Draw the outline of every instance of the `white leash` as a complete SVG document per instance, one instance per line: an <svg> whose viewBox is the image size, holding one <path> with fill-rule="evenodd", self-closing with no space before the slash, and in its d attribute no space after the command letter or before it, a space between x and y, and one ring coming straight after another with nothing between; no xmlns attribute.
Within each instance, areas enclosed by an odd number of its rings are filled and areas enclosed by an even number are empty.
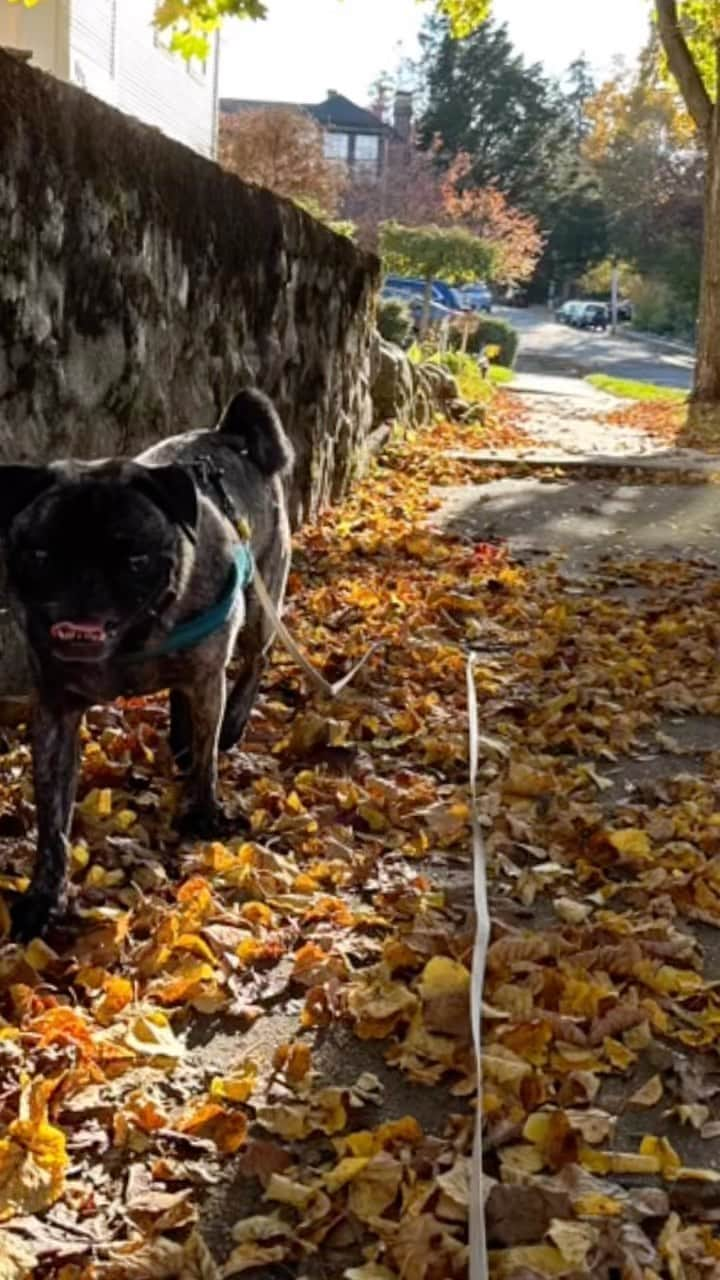
<svg viewBox="0 0 720 1280"><path fill-rule="evenodd" d="M345 676L333 683L328 682L307 659L291 636L284 624L259 572L255 566L252 584L260 604L273 626L275 632L284 646L304 672L317 690L325 697L329 699L335 698L354 678L379 646L374 644L367 652L350 670Z"/></svg>
<svg viewBox="0 0 720 1280"><path fill-rule="evenodd" d="M471 807L472 850L476 928L473 951L470 993L471 1007L471 1027L477 1067L477 1110L472 1158L469 1221L470 1264L468 1280L488 1280L488 1268L483 1193L481 1108L482 1104L482 1071L481 1016L485 967L490 931L484 846L478 814L477 776L480 739L476 688L474 677L475 657L470 655L467 662L466 675L469 734L469 779ZM282 643L320 693L327 698L334 698L350 683L378 646L373 645L343 678L331 684L312 665L301 651L284 625L260 574L255 568L253 583L260 604Z"/></svg>
<svg viewBox="0 0 720 1280"><path fill-rule="evenodd" d="M469 1221L470 1261L469 1274L470 1280L488 1280L488 1266L483 1195L482 1146L482 1068L481 1017L485 968L490 930L484 845L478 813L477 775L478 771L479 739L477 696L474 675L475 657L471 654L467 661L466 675L469 730L469 772L476 929L473 952L470 993L471 1007L471 1026L477 1066L477 1110L472 1160Z"/></svg>

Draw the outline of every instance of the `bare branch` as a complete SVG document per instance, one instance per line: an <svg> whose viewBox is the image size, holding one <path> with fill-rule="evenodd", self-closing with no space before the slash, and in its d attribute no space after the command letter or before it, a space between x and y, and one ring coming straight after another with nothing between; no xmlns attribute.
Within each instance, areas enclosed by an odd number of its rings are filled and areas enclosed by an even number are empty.
<svg viewBox="0 0 720 1280"><path fill-rule="evenodd" d="M655 0L659 30L671 71L677 82L688 109L701 133L707 134L711 128L714 106L681 28L678 13L677 0Z"/></svg>

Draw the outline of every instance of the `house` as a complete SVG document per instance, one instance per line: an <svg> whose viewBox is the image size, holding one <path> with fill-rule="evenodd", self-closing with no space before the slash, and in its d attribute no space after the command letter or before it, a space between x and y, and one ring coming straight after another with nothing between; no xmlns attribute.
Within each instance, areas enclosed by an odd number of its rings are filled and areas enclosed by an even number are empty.
<svg viewBox="0 0 720 1280"><path fill-rule="evenodd" d="M207 62L187 62L169 50L169 32L159 33L151 24L157 0L48 0L30 7L0 2L0 46L28 53L31 64L85 90L207 156L215 156L217 140L218 40L214 40Z"/></svg>
<svg viewBox="0 0 720 1280"><path fill-rule="evenodd" d="M408 93L397 92L395 99L393 126L388 125L370 111L357 105L335 90L329 90L324 101L317 104L303 104L286 102L223 98L219 101L221 114L236 115L243 111L278 108L292 109L305 112L317 121L324 133L324 148L326 157L346 165L354 178L380 178L385 171L395 150L394 144L410 141L412 126L412 96Z"/></svg>

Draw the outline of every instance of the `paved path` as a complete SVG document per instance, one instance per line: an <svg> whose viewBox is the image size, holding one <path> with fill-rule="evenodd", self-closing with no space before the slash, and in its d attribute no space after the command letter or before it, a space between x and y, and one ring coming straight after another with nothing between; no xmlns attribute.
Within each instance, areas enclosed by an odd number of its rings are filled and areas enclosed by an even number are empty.
<svg viewBox="0 0 720 1280"><path fill-rule="evenodd" d="M616 337L571 329L555 322L545 308L499 309L497 314L511 323L520 331L521 339L518 368L522 372L562 372L584 376L590 373L605 373L614 377L651 382L680 389L690 389L694 361L692 354L655 340L630 339L620 334Z"/></svg>

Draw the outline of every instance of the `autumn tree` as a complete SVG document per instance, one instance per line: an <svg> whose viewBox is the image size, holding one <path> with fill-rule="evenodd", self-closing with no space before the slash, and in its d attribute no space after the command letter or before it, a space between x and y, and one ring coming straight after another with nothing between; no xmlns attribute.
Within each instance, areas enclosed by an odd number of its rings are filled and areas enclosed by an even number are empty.
<svg viewBox="0 0 720 1280"><path fill-rule="evenodd" d="M515 208L494 184L480 189L466 183L472 169L472 157L462 151L453 161L443 176L440 189L443 212L446 220L467 229L493 248L493 279L504 284L514 284L527 281L535 269L543 247L543 238L536 218Z"/></svg>
<svg viewBox="0 0 720 1280"><path fill-rule="evenodd" d="M319 216L330 217L336 213L346 179L343 167L327 159L324 154L322 129L308 114L292 108L268 107L240 111L235 115L224 115L221 119L219 154L220 164L244 180L266 187L279 195L293 200Z"/></svg>
<svg viewBox="0 0 720 1280"><path fill-rule="evenodd" d="M425 281L425 289L421 333L426 333L429 321L433 279L440 277L452 285L492 276L495 253L493 246L464 228L443 228L435 226L404 226L395 222L388 222L381 229L380 249L384 267L388 272L420 278Z"/></svg>
<svg viewBox="0 0 720 1280"><path fill-rule="evenodd" d="M720 441L720 106L718 102L718 69L720 65L720 0L655 0L658 27L668 65L696 127L705 152L705 188L703 245L696 370L691 405L691 424L697 427L701 435Z"/></svg>
<svg viewBox="0 0 720 1280"><path fill-rule="evenodd" d="M472 163L464 184L500 192L516 210L535 216L543 233L544 248L532 285L542 297L552 281L573 279L605 254L607 247L604 206L597 181L582 157L582 140L587 129L586 104L593 86L587 62L579 60L568 69L562 85L547 76L539 65L527 65L512 43L505 26L488 23L463 40L456 40L450 23L436 16L427 23L422 38L424 56L419 76L419 96L425 107L420 120L420 140L428 146L438 134L443 140L441 159L449 166L460 153L468 155Z"/></svg>
<svg viewBox="0 0 720 1280"><path fill-rule="evenodd" d="M693 123L678 94L671 91L659 74L657 40L655 35L636 67L618 72L601 85L586 107L590 127L584 142L585 156L600 184L608 220L612 251L634 265L635 271L657 286L656 293L668 297L668 308L663 323L681 331L692 330L697 311L702 240L704 158Z"/></svg>

